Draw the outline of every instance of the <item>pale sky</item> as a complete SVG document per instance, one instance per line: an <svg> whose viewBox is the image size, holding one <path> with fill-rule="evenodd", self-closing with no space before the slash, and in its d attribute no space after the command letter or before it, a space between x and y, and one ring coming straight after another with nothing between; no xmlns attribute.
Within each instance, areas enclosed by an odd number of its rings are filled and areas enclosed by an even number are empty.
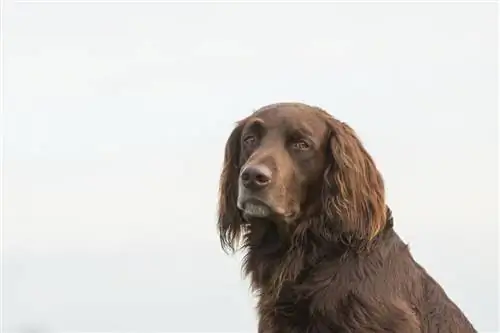
<svg viewBox="0 0 500 333"><path fill-rule="evenodd" d="M254 304L246 281L241 279L239 258L226 256L219 248L215 225L217 190L224 145L235 121L262 105L282 101L300 101L321 106L356 129L384 176L397 231L409 244L416 259L430 271L481 332L497 332L498 295L497 136L497 17L495 4L204 4L82 4L16 3L4 1L3 213L3 329L14 332L23 327L38 327L57 332L256 332Z"/></svg>

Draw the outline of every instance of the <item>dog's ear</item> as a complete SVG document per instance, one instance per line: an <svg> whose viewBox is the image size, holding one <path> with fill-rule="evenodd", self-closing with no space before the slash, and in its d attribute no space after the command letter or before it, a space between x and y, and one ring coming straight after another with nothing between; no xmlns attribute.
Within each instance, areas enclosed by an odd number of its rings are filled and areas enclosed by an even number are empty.
<svg viewBox="0 0 500 333"><path fill-rule="evenodd" d="M243 125L243 121L240 121L230 135L226 143L224 156L223 169L220 177L219 190L218 213L218 229L222 248L226 251L234 252L238 247L241 237L244 222L243 221L240 212L237 207L238 183L240 168L240 142Z"/></svg>
<svg viewBox="0 0 500 333"><path fill-rule="evenodd" d="M360 240L368 241L375 237L384 226L386 222L386 214L384 181L373 160L361 143L353 129L345 124L328 115L327 122L330 128L329 149L331 155L325 173L325 179L323 193L323 205L328 218L334 220L340 224L341 230L350 233Z"/></svg>

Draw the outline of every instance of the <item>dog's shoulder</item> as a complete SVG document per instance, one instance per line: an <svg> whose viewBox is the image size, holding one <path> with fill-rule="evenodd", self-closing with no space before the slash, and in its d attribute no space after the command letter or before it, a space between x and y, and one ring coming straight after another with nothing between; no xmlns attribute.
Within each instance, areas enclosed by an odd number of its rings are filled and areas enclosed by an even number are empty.
<svg viewBox="0 0 500 333"><path fill-rule="evenodd" d="M413 259L408 247L401 239L395 231L389 229L371 250L362 253L348 252L339 257L327 257L312 269L308 277L302 284L302 288L307 289L319 299L329 302L343 302L346 297L353 297L370 299L381 301L388 297L392 297L397 294L405 298L416 298L421 291L419 290L420 282L423 276L422 271Z"/></svg>

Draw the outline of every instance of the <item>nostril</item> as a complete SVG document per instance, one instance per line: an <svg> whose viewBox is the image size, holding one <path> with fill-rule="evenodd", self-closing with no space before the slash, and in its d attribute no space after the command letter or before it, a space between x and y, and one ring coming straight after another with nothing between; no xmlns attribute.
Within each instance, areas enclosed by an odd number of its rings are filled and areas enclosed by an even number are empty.
<svg viewBox="0 0 500 333"><path fill-rule="evenodd" d="M259 175L256 175L255 179L257 183L262 184L266 184L270 181L269 177L265 176L267 175L261 174L257 174Z"/></svg>
<svg viewBox="0 0 500 333"><path fill-rule="evenodd" d="M271 179L272 173L267 167L260 165L257 166L248 166L241 172L240 179L245 187L252 189L257 189L262 188L266 186L271 183Z"/></svg>
<svg viewBox="0 0 500 333"><path fill-rule="evenodd" d="M249 172L246 171L242 173L241 178L244 181L248 181L250 178Z"/></svg>

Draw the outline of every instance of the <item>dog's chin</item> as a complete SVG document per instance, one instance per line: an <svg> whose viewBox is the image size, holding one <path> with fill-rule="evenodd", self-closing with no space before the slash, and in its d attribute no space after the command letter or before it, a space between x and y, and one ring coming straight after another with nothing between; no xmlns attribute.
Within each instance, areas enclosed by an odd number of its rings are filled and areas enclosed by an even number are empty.
<svg viewBox="0 0 500 333"><path fill-rule="evenodd" d="M296 214L289 214L285 213L285 210L273 207L262 202L251 200L243 204L239 205L244 219L248 222L259 220L269 220L275 222L280 222L291 223L295 218Z"/></svg>
<svg viewBox="0 0 500 333"><path fill-rule="evenodd" d="M260 203L253 202L249 202L244 205L244 206L242 210L244 218L247 220L256 219L263 219L271 217L273 213L270 207L264 204Z"/></svg>

